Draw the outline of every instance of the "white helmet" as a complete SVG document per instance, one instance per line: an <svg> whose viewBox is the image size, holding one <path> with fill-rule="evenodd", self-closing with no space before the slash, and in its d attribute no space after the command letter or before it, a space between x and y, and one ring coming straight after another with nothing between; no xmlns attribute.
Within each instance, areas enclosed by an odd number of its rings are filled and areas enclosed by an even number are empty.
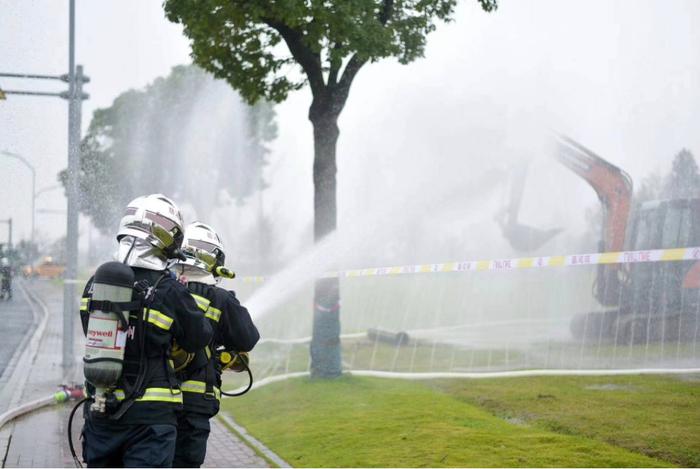
<svg viewBox="0 0 700 469"><path fill-rule="evenodd" d="M119 242L124 236L129 236L146 241L154 247L160 250L169 258L178 258L183 238L183 223L182 216L178 207L172 200L161 194L152 194L134 199L128 205L120 222L117 238Z"/></svg>
<svg viewBox="0 0 700 469"><path fill-rule="evenodd" d="M181 249L185 257L183 264L192 266L211 273L216 273L216 267L223 266L225 259L224 246L219 236L212 227L200 222L195 222L188 225L185 229L185 234Z"/></svg>

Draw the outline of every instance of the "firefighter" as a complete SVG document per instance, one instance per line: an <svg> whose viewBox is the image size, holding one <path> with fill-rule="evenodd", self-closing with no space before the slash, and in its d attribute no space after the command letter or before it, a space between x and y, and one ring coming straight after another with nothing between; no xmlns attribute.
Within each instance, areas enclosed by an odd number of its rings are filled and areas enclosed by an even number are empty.
<svg viewBox="0 0 700 469"><path fill-rule="evenodd" d="M182 250L186 260L179 262L176 268L181 280L187 283L189 291L201 307L207 309L206 315L215 330L213 341L201 350L189 355L182 353L174 355L184 401L183 410L178 417L178 431L174 467L200 467L204 461L210 428L209 420L219 412L222 367L216 350L222 348L232 352L249 352L259 340L259 334L246 308L241 305L234 292L217 286L225 259L224 247L217 233L210 226L196 221L186 227Z"/></svg>
<svg viewBox="0 0 700 469"><path fill-rule="evenodd" d="M138 310L129 309L122 339L125 343L122 368L115 389L110 388L101 398L99 388L88 380L87 390L92 399L84 405L83 457L89 467L171 467L174 455L177 429L177 412L182 406L182 396L169 355L173 338L183 350L195 352L211 342L213 329L194 299L167 268L167 264L181 255L180 249L184 233L181 212L171 200L159 193L137 198L129 203L121 220L117 237L119 245L115 260L130 267L136 282L132 299L140 300ZM97 295L97 277L92 277L85 287L80 310L83 329L86 335L90 334L86 349L95 343L90 315L99 304L105 310L107 302L91 299L93 292ZM114 359L91 360L86 352L85 368L107 364ZM95 315L95 325L104 320Z"/></svg>
<svg viewBox="0 0 700 469"><path fill-rule="evenodd" d="M4 257L0 261L0 297L3 297L7 299L12 299L12 268L8 259Z"/></svg>

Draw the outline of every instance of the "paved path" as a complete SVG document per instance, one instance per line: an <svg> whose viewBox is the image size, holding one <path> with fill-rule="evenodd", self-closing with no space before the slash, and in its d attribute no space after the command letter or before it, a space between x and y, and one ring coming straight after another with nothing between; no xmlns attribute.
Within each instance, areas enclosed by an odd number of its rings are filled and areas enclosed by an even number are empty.
<svg viewBox="0 0 700 469"><path fill-rule="evenodd" d="M73 465L68 448L66 436L67 415L74 403L68 403L63 405L46 408L20 418L6 427L11 434L11 438L5 454L4 467L61 467ZM62 357L62 288L55 283L41 280L34 280L25 284L44 304L48 313L46 325L37 353L22 389L20 403L43 397L56 391L63 382ZM75 326L75 337L83 337L77 320ZM73 351L77 357L80 352L80 344L76 343ZM17 291L17 299L22 292Z"/></svg>
<svg viewBox="0 0 700 469"><path fill-rule="evenodd" d="M46 408L20 418L6 426L2 432L8 444L0 449L0 453L6 449L3 467L74 467L67 441L67 427L68 415L75 403L69 403ZM61 330L62 292L60 287L49 282L33 281L32 289L41 297L49 312L48 321L32 367L20 396L20 404L55 392L62 381L61 354ZM210 437L205 467L269 467L266 461L217 421L212 420L212 433ZM16 310L14 318L26 315L31 319L31 307L16 289ZM83 350L83 336L76 313L75 350L76 362L80 363ZM74 422L74 444L80 456L79 432L82 425L82 411L78 410Z"/></svg>
<svg viewBox="0 0 700 469"><path fill-rule="evenodd" d="M211 424L211 433L208 442L207 454L204 463L204 467L239 467L262 468L271 467L266 461L256 454L256 452L229 432L218 419L212 419Z"/></svg>

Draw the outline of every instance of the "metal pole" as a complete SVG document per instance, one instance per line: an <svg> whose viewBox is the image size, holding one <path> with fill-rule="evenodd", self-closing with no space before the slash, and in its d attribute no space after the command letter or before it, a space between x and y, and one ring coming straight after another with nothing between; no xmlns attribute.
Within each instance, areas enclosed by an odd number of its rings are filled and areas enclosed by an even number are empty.
<svg viewBox="0 0 700 469"><path fill-rule="evenodd" d="M47 214L62 215L66 215L67 211L66 210L56 209L38 209L36 213Z"/></svg>
<svg viewBox="0 0 700 469"><path fill-rule="evenodd" d="M64 377L68 376L74 366L73 349L73 318L78 310L75 292L75 284L77 276L78 234L78 216L77 203L78 191L77 184L80 135L80 110L79 106L82 100L80 93L81 89L82 67L78 67L77 74L75 68L75 0L69 0L69 71L68 75L69 93L68 153L67 193L66 269L64 283L62 361Z"/></svg>
<svg viewBox="0 0 700 469"><path fill-rule="evenodd" d="M9 230L8 237L8 249L11 250L12 248L13 243L12 242L12 230L13 232L12 225L12 218L9 218L8 221L8 232Z"/></svg>
<svg viewBox="0 0 700 469"><path fill-rule="evenodd" d="M31 238L32 250L34 245L35 239L35 217L36 213L35 208L36 194L35 189L36 191L36 173L33 167L32 170L32 206L31 233Z"/></svg>
<svg viewBox="0 0 700 469"><path fill-rule="evenodd" d="M29 74L7 73L0 73L0 77L16 78L35 79L44 79L57 80L61 80L64 78L61 76L49 75Z"/></svg>
<svg viewBox="0 0 700 469"><path fill-rule="evenodd" d="M4 95L15 95L38 96L62 97L64 97L64 93L52 92L25 91L13 90L3 90Z"/></svg>

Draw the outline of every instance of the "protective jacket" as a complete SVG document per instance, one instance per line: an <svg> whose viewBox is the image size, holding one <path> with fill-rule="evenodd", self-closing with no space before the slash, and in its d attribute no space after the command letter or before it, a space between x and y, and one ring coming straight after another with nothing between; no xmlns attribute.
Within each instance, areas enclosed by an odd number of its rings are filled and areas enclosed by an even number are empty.
<svg viewBox="0 0 700 469"><path fill-rule="evenodd" d="M176 410L181 407L183 401L173 367L168 359L169 349L174 338L183 349L192 352L200 350L212 341L213 328L185 287L176 281L168 271L157 271L133 267L136 281L146 280L151 286L157 285L152 299L142 311L131 311L130 315L122 376L114 395L121 401L135 392L138 397L118 421L119 425L144 424L177 424ZM89 318L89 304L91 296L93 279L91 277L84 290L80 310L83 330L86 335ZM141 389L133 390L140 372L146 374ZM142 342L146 360L141 364L142 352ZM148 321L138 320L141 313ZM137 300L136 292L131 299ZM106 420L102 416L94 419ZM88 393L93 390L88 385Z"/></svg>
<svg viewBox="0 0 700 469"><path fill-rule="evenodd" d="M0 277L2 281L3 288L9 288L11 284L12 276L12 271L10 267L8 266L4 266L0 268Z"/></svg>
<svg viewBox="0 0 700 469"><path fill-rule="evenodd" d="M197 351L193 359L183 371L178 374L184 398L185 412L193 412L213 416L218 414L221 382L221 371L213 350L223 345L228 351L247 352L253 349L260 337L247 309L237 299L234 292L212 285L196 282L188 282L188 289L201 308L206 308L206 316L213 326L214 334L212 342L202 349Z"/></svg>

